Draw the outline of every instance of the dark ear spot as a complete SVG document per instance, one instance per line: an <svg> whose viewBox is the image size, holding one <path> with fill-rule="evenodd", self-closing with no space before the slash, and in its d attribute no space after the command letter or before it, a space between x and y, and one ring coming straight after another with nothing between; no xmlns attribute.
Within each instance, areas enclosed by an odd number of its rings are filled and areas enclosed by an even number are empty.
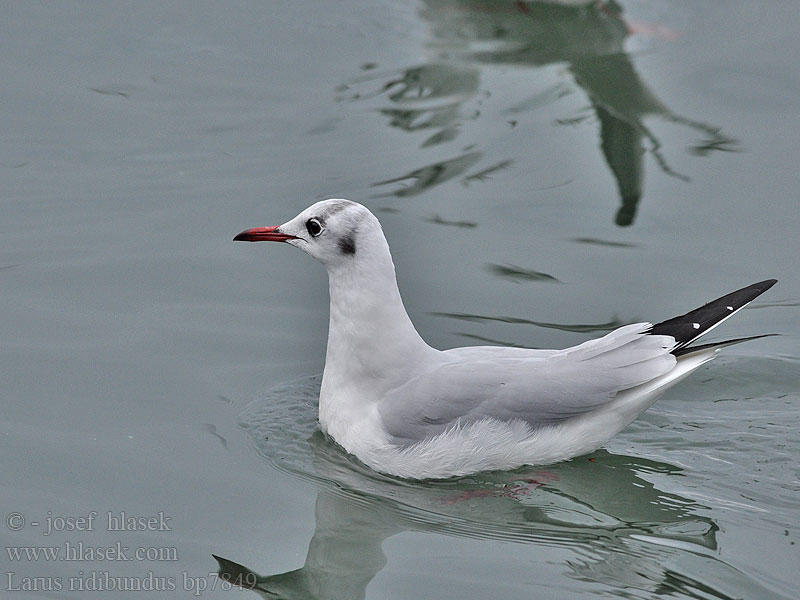
<svg viewBox="0 0 800 600"><path fill-rule="evenodd" d="M339 239L338 244L339 248L342 253L347 254L354 255L356 252L356 246L354 237L349 236Z"/></svg>

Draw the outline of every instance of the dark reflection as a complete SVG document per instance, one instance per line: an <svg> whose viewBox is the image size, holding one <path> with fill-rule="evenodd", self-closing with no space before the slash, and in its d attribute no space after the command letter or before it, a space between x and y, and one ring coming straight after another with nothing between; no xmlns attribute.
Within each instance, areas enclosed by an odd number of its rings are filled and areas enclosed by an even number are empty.
<svg viewBox="0 0 800 600"><path fill-rule="evenodd" d="M426 48L432 57L428 63L390 74L373 71L341 88L342 96L354 100L383 96L390 104L379 109L391 126L411 132L431 131L420 146L427 147L452 143L471 120L480 119L482 100L491 93L480 91L481 67L487 64L535 68L555 64L566 64L579 88L587 95L593 112L557 122L565 126L593 119L599 121L601 151L616 181L621 203L614 220L619 227L633 224L644 187L644 152L649 152L664 173L686 180L686 176L672 170L662 152L661 142L645 124L645 118L652 115L691 128L704 137L691 151L700 157L714 150L731 151L737 142L723 135L718 128L675 114L659 100L640 78L623 46L631 32L616 2L590 1L565 5L527 1L427 0L419 13L430 24L431 34ZM511 164L511 159L471 174L466 172L483 157L479 148L468 154L415 169L411 173L376 183L379 187L411 179L412 185L393 189L383 195L411 196L458 176L465 185ZM564 84L519 100L505 111L509 115L517 115L555 101L573 90ZM503 127L516 127L518 117L502 122ZM385 82L377 91L373 88L377 80ZM358 91L363 86L373 87L369 92Z"/></svg>
<svg viewBox="0 0 800 600"><path fill-rule="evenodd" d="M544 322L524 318L507 316L494 316L465 313L429 312L430 315L461 321L474 323L497 322L521 325L529 325L549 329L553 329L573 333L609 332L626 324L616 318L606 323L588 324L575 324ZM456 335L484 344L503 346L537 348L529 343L525 344L519 344L507 339L503 340L495 339L464 331L458 331ZM518 282L525 277L515 278L513 272L497 274ZM530 280L536 280L535 276L536 272L532 270ZM550 282L561 283L553 278Z"/></svg>
<svg viewBox="0 0 800 600"><path fill-rule="evenodd" d="M424 219L427 222L434 224L463 228L476 228L478 225L478 223L472 221L456 220L451 220L445 219L439 215L432 215L434 216Z"/></svg>
<svg viewBox="0 0 800 600"><path fill-rule="evenodd" d="M586 237L581 237L579 238L573 238L571 241L578 243L590 245L597 245L606 247L627 248L633 248L637 247L637 244L620 242Z"/></svg>
<svg viewBox="0 0 800 600"><path fill-rule="evenodd" d="M561 283L557 278L546 273L511 265L490 264L486 266L490 272L498 276L515 282L526 281L537 281L555 283Z"/></svg>
<svg viewBox="0 0 800 600"><path fill-rule="evenodd" d="M385 195L394 195L400 197L410 196L418 194L429 188L461 175L479 160L481 156L479 152L470 152L449 160L442 161L413 171L407 174L380 182L374 185L383 185L393 183L399 183L408 184L393 192Z"/></svg>
<svg viewBox="0 0 800 600"><path fill-rule="evenodd" d="M787 298L787 299L769 302L766 301L753 303L748 309L758 309L780 307L795 307L800 306L800 299L796 298Z"/></svg>
<svg viewBox="0 0 800 600"><path fill-rule="evenodd" d="M556 323L536 321L524 318L504 316L489 316L464 313L430 312L431 315L464 321L475 322L483 322L487 321L514 324L530 325L550 329L555 329L568 332L587 333L602 331L611 331L620 327L625 324L618 319L614 319L606 323L592 324L572 324Z"/></svg>
<svg viewBox="0 0 800 600"><path fill-rule="evenodd" d="M646 459L617 455L604 451L554 466L484 474L437 482L409 482L376 474L345 453L316 430L316 394L320 379L312 378L277 388L242 413L240 425L248 434L256 452L271 465L314 483L318 489L315 514L316 526L304 564L293 571L271 575L258 574L246 566L216 555L221 577L268 598L324 598L328 600L364 598L366 587L387 563L381 544L389 537L407 530L573 549L573 559L564 564L564 572L572 578L600 583L620 592L635 590L682 594L692 597L728 598L725 588L753 590L756 585L717 557L716 523L702 514L706 509L692 500L660 488L651 481L680 477L680 468ZM688 564L704 563L702 582L675 558L685 551L694 556ZM258 556L249 559L261 563Z"/></svg>
<svg viewBox="0 0 800 600"><path fill-rule="evenodd" d="M511 166L514 162L510 160L504 160L463 178L461 183L466 186L473 182L481 182L491 178L492 175Z"/></svg>
<svg viewBox="0 0 800 600"><path fill-rule="evenodd" d="M531 345L522 344L479 335L462 332L458 333L458 335L463 338L475 341L483 345L494 345L519 348L532 348Z"/></svg>

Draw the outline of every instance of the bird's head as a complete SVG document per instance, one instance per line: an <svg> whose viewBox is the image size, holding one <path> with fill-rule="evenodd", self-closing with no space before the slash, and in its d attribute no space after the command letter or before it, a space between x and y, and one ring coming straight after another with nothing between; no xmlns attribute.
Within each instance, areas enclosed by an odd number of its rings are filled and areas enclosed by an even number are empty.
<svg viewBox="0 0 800 600"><path fill-rule="evenodd" d="M356 261L360 261L364 255L374 255L388 250L380 224L375 216L363 205L345 199L329 199L314 204L289 221L279 226L254 228L243 231L235 237L233 241L264 241L285 242L298 248L320 261L329 270L351 265Z"/></svg>

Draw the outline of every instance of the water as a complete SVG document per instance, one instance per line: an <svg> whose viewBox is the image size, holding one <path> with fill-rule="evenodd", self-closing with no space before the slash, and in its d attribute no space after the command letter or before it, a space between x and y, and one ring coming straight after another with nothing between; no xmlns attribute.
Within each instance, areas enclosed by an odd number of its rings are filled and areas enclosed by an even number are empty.
<svg viewBox="0 0 800 600"><path fill-rule="evenodd" d="M796 149L800 101L794 2L698 4L622 1L624 23L613 8L469 2L229 4L13 4L0 27L4 193L0 202L0 356L3 506L3 588L11 598L132 597L119 587L154 587L147 597L229 597L225 575L287 598L476 598L480 597L795 598L800 594L798 535L799 283ZM314 433L314 388L324 360L327 287L322 267L290 248L232 244L231 237L246 227L277 224L324 197L346 197L366 203L384 223L408 310L428 343L441 348L481 342L553 347L575 344L629 321L667 318L752 281L777 276L779 283L719 334L784 333L734 348L670 393L603 450L561 465L434 483L408 483L373 475ZM85 548L73 561L13 554L21 547L76 548ZM108 518L155 517L154 527L110 532ZM98 550L119 547L133 560L100 560Z"/></svg>

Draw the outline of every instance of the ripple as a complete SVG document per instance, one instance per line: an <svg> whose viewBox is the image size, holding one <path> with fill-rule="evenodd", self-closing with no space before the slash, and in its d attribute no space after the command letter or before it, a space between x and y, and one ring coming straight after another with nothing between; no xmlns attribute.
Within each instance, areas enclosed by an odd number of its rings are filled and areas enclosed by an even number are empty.
<svg viewBox="0 0 800 600"><path fill-rule="evenodd" d="M773 357L722 356L704 371L713 375L704 377L702 372L683 383L609 444L612 448L625 440L646 447L649 456L683 465L691 497L705 504L724 506L744 520L756 513L770 513L770 518L787 526L796 520L798 470L796 464L796 450L800 445L800 416L797 410L800 400L796 385L798 364L796 359Z"/></svg>
<svg viewBox="0 0 800 600"><path fill-rule="evenodd" d="M662 463L599 451L592 455L545 468L524 468L513 471L486 473L440 481L412 482L379 474L348 454L319 430L317 422L317 400L322 376L313 376L277 385L244 409L239 418L239 425L247 434L256 453L275 468L314 483L326 491L365 501L391 505L403 520L446 528L451 533L483 538L550 540L556 531L572 544L596 538L598 528L605 530L606 536L618 529L637 529L636 523L641 523L642 531L652 532L653 523L668 524L676 518L686 519L695 502L657 489L641 475L676 472L676 467ZM703 537L714 526L705 520L698 527L706 533L688 540L706 547L713 544ZM605 488L602 494L597 493L598 484Z"/></svg>
<svg viewBox="0 0 800 600"><path fill-rule="evenodd" d="M486 473L440 481L411 482L375 473L318 431L317 406L321 375L278 384L244 409L238 419L257 455L272 467L314 484L318 490L315 538L350 550L363 548L362 567L349 576L344 572L338 585L349 591L356 580L369 581L383 567L371 558L386 538L406 530L537 545L545 549L556 548L569 549L572 557L565 564L567 576L578 580L599 582L620 590L638 589L652 594L672 584L688 597L726 598L736 590L747 590L748 597L789 598L764 586L757 575L744 565L723 560L718 535L720 527L711 515L747 514L739 520L747 527L783 528L789 499L787 490L773 498L746 499L728 485L729 474L742 470L725 462L711 463L684 450L666 453L661 445L673 437L644 421L617 438L616 444L630 447L632 438L641 437L634 457L603 450L550 467ZM235 563L219 558L222 575L246 572L258 581L257 589L272 592L289 581L298 586L297 571L262 577ZM728 375L738 382L765 370L783 381L788 363L746 361ZM329 553L317 556L313 539L303 572L340 573ZM667 416L668 425L681 424L684 415ZM756 506L769 507L770 514L749 510ZM697 469L696 473L675 465L683 463ZM720 404L702 403L719 413ZM716 447L709 455L726 454ZM640 457L649 452L658 459ZM695 440L694 448L705 445Z"/></svg>

